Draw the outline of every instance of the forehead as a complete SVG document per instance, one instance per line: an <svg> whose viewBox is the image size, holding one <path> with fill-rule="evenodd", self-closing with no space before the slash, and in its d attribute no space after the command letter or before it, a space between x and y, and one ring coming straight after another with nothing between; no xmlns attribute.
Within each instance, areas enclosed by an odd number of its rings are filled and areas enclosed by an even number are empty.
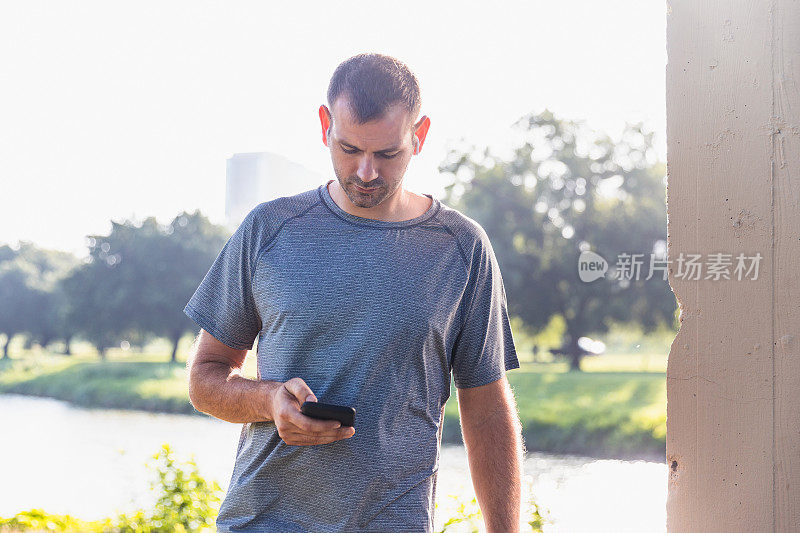
<svg viewBox="0 0 800 533"><path fill-rule="evenodd" d="M340 97L334 103L331 110L333 118L333 133L337 140L344 142L362 149L372 149L379 150L394 145L399 145L407 139L411 124L411 118L408 112L399 105L394 105L387 109L383 116L360 125L352 111L346 97Z"/></svg>

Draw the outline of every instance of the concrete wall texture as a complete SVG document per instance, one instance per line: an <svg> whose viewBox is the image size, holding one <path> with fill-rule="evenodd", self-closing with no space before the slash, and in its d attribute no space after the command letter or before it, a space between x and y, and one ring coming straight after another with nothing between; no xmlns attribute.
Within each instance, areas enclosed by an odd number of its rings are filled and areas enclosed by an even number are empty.
<svg viewBox="0 0 800 533"><path fill-rule="evenodd" d="M706 1L679 0L667 3L667 69L668 219L670 283L681 305L681 328L671 347L667 375L667 460L670 466L667 527L669 532L800 531L800 0ZM740 253L749 269L757 253L761 255L757 276L736 270ZM689 254L701 255L702 273L687 275ZM727 262L729 280L719 273Z"/></svg>

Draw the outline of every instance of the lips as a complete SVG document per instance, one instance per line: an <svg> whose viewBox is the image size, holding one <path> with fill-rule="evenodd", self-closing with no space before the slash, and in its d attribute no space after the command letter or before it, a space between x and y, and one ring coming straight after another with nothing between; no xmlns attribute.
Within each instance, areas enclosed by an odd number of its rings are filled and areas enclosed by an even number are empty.
<svg viewBox="0 0 800 533"><path fill-rule="evenodd" d="M369 193L374 191L377 190L377 187L366 189L356 186L356 189L360 192L365 193Z"/></svg>

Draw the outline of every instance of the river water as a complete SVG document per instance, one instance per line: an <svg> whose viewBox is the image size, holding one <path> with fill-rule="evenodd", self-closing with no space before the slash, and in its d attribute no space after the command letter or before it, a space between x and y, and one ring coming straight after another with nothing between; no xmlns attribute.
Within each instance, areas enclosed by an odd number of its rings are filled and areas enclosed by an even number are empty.
<svg viewBox="0 0 800 533"><path fill-rule="evenodd" d="M169 443L179 461L193 456L202 476L217 480L224 490L228 485L241 426L208 417L75 407L58 400L7 394L0 397L0 516L9 517L24 509L42 508L49 512L93 519L148 506L153 501L148 485L153 473L144 465L164 442ZM546 533L613 532L666 532L667 465L661 463L641 461L599 460L584 457L529 453L524 464L526 487L550 521L545 527ZM443 445L437 487L437 528L450 516L456 502L449 494L468 502L474 497L465 450L461 445Z"/></svg>

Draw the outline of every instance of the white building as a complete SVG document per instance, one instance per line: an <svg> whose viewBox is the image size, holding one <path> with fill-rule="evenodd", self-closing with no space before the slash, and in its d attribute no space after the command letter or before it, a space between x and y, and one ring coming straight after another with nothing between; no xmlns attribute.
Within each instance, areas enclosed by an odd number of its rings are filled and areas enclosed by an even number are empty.
<svg viewBox="0 0 800 533"><path fill-rule="evenodd" d="M227 159L225 211L226 225L230 231L235 230L249 211L261 202L284 196L290 196L321 185L325 180L321 175L308 169L277 154L266 152L255 152L253 153L238 153Z"/></svg>

